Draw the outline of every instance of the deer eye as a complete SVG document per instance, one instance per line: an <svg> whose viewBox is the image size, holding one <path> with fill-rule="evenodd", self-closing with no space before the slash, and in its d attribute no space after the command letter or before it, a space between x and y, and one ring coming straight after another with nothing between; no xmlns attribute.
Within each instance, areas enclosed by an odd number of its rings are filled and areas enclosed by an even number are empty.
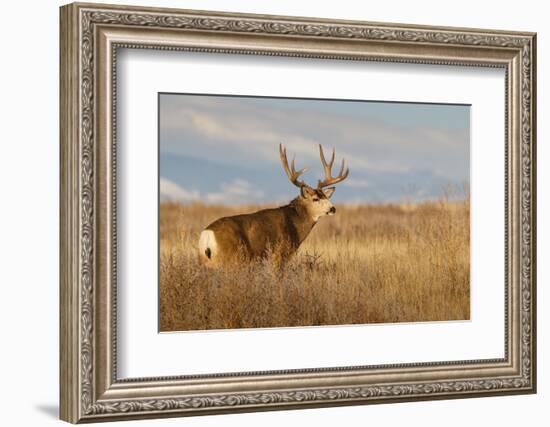
<svg viewBox="0 0 550 427"><path fill-rule="evenodd" d="M318 202L319 200L319 198L313 198L314 203L315 202Z"/></svg>

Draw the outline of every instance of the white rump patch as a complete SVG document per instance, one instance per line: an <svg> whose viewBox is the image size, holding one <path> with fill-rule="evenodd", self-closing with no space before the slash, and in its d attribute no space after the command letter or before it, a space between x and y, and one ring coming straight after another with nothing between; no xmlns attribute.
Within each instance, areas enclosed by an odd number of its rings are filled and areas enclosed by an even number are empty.
<svg viewBox="0 0 550 427"><path fill-rule="evenodd" d="M200 256L210 259L214 257L217 252L217 244L213 230L205 230L201 232L199 240L199 250Z"/></svg>

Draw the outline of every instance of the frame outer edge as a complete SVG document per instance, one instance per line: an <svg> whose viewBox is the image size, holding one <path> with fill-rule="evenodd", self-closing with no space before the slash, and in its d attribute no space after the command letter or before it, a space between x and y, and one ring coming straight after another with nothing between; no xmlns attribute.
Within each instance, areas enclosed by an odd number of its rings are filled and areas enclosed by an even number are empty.
<svg viewBox="0 0 550 427"><path fill-rule="evenodd" d="M415 30L462 32L463 31L471 33L497 35L532 37L536 32L499 29L493 28L483 28L456 26L441 26L430 24L415 24L392 21L373 21L361 19L343 19L325 18L308 15L300 15L296 16L280 14L243 12L201 9L192 9L173 6L166 7L162 6L150 6L106 3L98 2L78 1L71 4L83 9L92 9L108 11L119 11L123 10L129 13L176 14L183 12L197 17L214 18L249 18L268 21L276 20L282 20L296 23L311 24L338 24L343 26L366 25L381 27Z"/></svg>
<svg viewBox="0 0 550 427"><path fill-rule="evenodd" d="M59 340L60 381L59 398L60 398L59 419L75 424L79 419L79 361L80 357L79 346L79 281L78 277L79 265L79 228L78 147L78 123L79 119L78 108L78 27L77 10L74 5L60 6L59 14L60 26L59 46L60 50L60 77L59 83L60 91L59 95L60 109L59 126L60 142L60 236L60 285L59 293L60 309Z"/></svg>
<svg viewBox="0 0 550 427"><path fill-rule="evenodd" d="M530 77L531 87L531 102L530 106L531 124L531 192L531 227L532 231L531 242L531 343L531 387L533 393L537 394L537 320L537 217L537 113L537 32L531 35L531 73Z"/></svg>

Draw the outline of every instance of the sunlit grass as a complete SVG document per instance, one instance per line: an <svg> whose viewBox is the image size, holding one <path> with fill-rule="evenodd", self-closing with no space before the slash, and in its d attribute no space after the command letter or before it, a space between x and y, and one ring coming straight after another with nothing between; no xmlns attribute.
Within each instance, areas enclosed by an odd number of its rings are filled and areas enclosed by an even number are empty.
<svg viewBox="0 0 550 427"><path fill-rule="evenodd" d="M267 206L226 207L222 206L162 204L160 218L160 315L162 331L203 329L246 328L387 322L402 322L468 319L470 306L469 205L467 201L441 201L416 204L337 206L337 215L320 220L290 263L282 271L268 260L221 270L206 269L198 263L197 250L198 237L204 227L219 217L253 211Z"/></svg>

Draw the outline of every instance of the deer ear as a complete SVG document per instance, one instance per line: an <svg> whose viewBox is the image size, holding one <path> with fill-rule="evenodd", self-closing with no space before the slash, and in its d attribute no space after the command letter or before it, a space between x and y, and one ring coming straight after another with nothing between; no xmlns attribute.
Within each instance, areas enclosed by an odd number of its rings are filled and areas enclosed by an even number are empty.
<svg viewBox="0 0 550 427"><path fill-rule="evenodd" d="M315 194L315 191L309 187L307 186L302 186L300 192L301 190L301 196L305 198L305 197L312 196Z"/></svg>
<svg viewBox="0 0 550 427"><path fill-rule="evenodd" d="M330 198L333 194L335 190L335 187L331 187L323 189L323 192L327 198Z"/></svg>

